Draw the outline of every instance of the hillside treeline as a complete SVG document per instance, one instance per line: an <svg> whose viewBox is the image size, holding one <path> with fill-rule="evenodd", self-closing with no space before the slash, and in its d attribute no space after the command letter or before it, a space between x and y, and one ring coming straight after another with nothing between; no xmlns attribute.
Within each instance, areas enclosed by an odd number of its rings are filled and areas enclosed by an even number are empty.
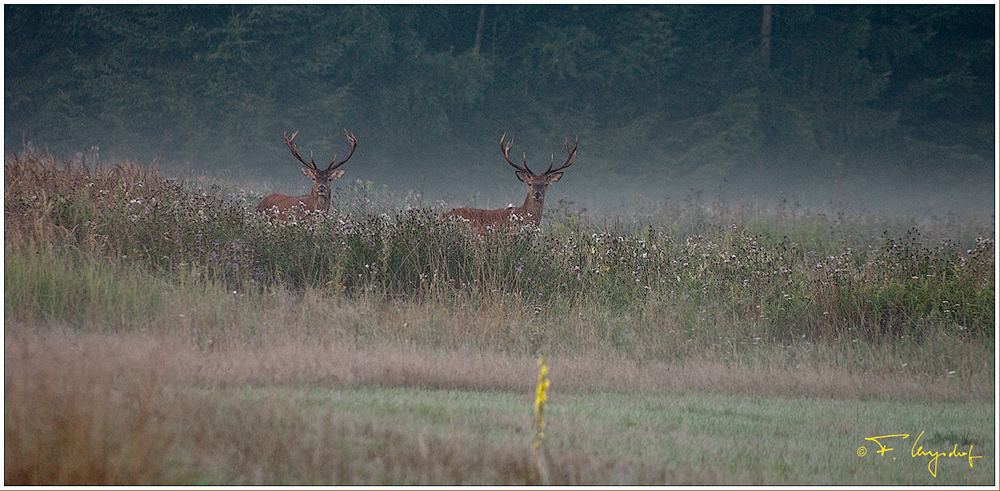
<svg viewBox="0 0 1000 491"><path fill-rule="evenodd" d="M106 155L249 165L282 151L280 133L308 127L317 156L341 150L344 126L356 133L371 157L424 163L448 154L493 155L500 132L516 134L525 145L544 144L545 153L565 136L580 135L596 167L657 166L668 173L722 178L737 168L761 164L813 165L886 166L910 173L941 164L978 171L994 164L994 18L992 5L724 5L509 5L355 6L351 5L265 6L241 5L5 5L5 146L20 149L24 140L69 154L97 147Z"/></svg>

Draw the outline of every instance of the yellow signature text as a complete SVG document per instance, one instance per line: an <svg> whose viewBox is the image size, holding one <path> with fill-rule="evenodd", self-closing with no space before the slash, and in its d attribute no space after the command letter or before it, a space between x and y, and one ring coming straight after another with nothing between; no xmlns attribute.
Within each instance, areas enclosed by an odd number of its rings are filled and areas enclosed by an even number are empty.
<svg viewBox="0 0 1000 491"><path fill-rule="evenodd" d="M938 457L955 458L967 458L970 468L972 468L974 459L983 458L983 455L973 455L974 444L970 444L967 452L958 449L958 444L955 444L951 451L939 451L925 450L923 445L918 444L925 431L922 431L914 440L910 453L912 458L923 457L931 457L927 465L928 470L933 477L937 478L938 462ZM911 436L908 434L893 434L865 438L865 440L874 442L878 447L877 454L884 456L889 452L895 449L889 446L887 440L895 438L907 439ZM867 449L859 446L857 456L864 457L867 453Z"/></svg>

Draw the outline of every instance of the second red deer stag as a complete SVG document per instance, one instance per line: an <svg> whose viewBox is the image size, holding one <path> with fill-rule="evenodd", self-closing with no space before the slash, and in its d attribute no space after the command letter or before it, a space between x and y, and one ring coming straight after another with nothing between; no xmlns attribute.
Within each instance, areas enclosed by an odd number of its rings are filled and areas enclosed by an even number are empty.
<svg viewBox="0 0 1000 491"><path fill-rule="evenodd" d="M446 218L450 216L458 217L467 221L472 228L478 235L491 230L507 229L529 224L538 227L542 217L544 199L546 190L549 184L556 182L562 177L563 172L558 172L568 167L574 162L578 143L578 136L573 148L569 149L568 138L565 142L568 157L560 167L553 169L554 157L547 170L540 174L536 174L527 167L526 156L523 156L523 166L510 161L509 152L513 144L513 139L505 145L504 141L506 134L501 137L500 146L507 162L517 170L515 174L517 178L528 185L528 193L522 206L496 210L490 210L466 208L457 208L445 214Z"/></svg>
<svg viewBox="0 0 1000 491"><path fill-rule="evenodd" d="M346 171L337 169L351 158L357 145L356 138L345 129L344 132L350 146L350 151L346 158L338 162L335 155L333 160L325 170L318 167L310 154L310 162L305 161L299 154L293 142L298 132L293 133L290 139L286 133L284 139L292 154L303 164L302 173L312 180L312 188L309 195L295 196L275 193L267 196L257 205L256 210L260 212L277 213L281 215L292 212L302 219L309 212L317 212L328 213L330 206L332 180L339 179Z"/></svg>

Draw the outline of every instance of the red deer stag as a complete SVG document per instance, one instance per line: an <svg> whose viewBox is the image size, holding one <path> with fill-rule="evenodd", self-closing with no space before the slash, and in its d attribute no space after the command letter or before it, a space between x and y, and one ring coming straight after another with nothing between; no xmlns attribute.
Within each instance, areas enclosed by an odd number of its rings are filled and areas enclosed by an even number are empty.
<svg viewBox="0 0 1000 491"><path fill-rule="evenodd" d="M357 143L353 134L349 134L345 128L344 132L350 146L350 151L346 158L337 163L336 157L325 170L318 168L311 154L309 163L299 155L293 142L298 132L294 132L290 139L286 133L284 139L292 154L303 164L302 173L312 180L312 188L309 195L293 196L282 194L271 194L267 196L257 205L256 210L260 212L277 213L281 215L294 212L299 218L303 218L307 212L317 212L328 213L331 202L331 181L342 177L345 171L336 169L348 161L354 153Z"/></svg>
<svg viewBox="0 0 1000 491"><path fill-rule="evenodd" d="M554 156L547 170L541 174L536 174L527 167L526 156L523 155L524 166L518 165L511 161L509 152L513 144L513 139L505 145L504 140L507 134L503 134L500 143L501 149L508 163L518 170L514 173L518 179L527 184L529 188L525 201L521 207L491 210L464 208L457 208L445 214L445 218L450 216L459 217L467 222L478 235L490 230L507 229L524 224L531 224L538 228L542 216L544 199L547 186L552 183L557 182L564 173L559 171L568 167L574 162L578 143L578 136L573 149L568 148L568 138L565 143L568 156L564 164L553 170Z"/></svg>

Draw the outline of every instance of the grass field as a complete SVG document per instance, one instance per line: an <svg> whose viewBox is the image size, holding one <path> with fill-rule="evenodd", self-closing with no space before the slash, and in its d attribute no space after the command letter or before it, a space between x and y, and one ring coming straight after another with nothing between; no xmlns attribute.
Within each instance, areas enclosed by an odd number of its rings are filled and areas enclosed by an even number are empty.
<svg viewBox="0 0 1000 491"><path fill-rule="evenodd" d="M638 206L633 213L596 218L566 202L551 204L541 231L476 238L458 224L438 222L434 207L360 183L340 192L331 219L272 224L250 212L260 194L165 178L154 168L73 164L38 155L7 155L5 163L5 484L689 484L996 485L994 217L851 216L691 199ZM543 444L534 452L536 359L546 353L551 381Z"/></svg>

